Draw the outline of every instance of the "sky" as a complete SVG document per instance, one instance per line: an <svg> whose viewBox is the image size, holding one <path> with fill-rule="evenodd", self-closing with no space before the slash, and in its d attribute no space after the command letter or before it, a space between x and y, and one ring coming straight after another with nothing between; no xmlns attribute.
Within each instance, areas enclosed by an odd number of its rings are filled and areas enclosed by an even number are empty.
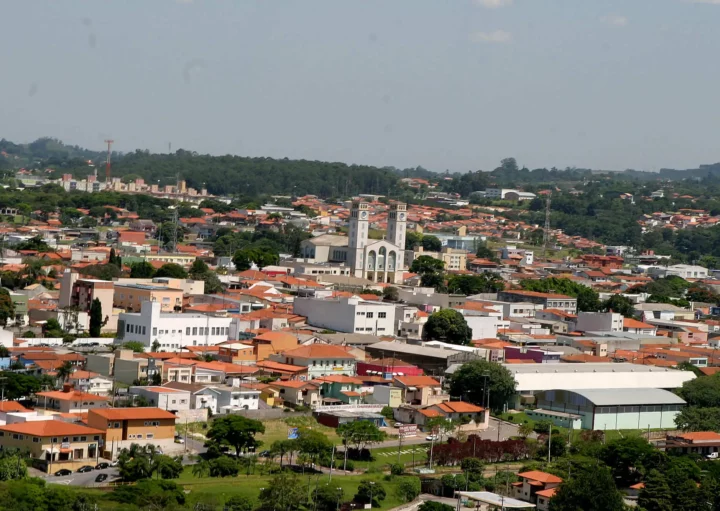
<svg viewBox="0 0 720 511"><path fill-rule="evenodd" d="M114 150L164 152L181 148L202 153L298 158L405 168L419 166L438 171L493 170L502 158L513 157L528 168L577 166L582 168L657 170L661 168L691 168L720 160L716 126L720 115L720 0L92 0L17 0L4 3L0 38L0 136L19 143L46 136L102 151L106 137L115 140Z"/></svg>

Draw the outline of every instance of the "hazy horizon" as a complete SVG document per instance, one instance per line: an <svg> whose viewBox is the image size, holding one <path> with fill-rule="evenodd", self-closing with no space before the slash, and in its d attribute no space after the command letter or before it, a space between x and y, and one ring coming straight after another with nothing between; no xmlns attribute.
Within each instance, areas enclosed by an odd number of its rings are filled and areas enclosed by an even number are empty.
<svg viewBox="0 0 720 511"><path fill-rule="evenodd" d="M108 2L38 0L12 3L3 10L7 22L0 34L5 79L0 84L3 138L22 144L46 135L88 149L103 151L105 138L114 138L117 151L144 149L160 153L181 148L202 153L331 161L403 168L420 166L435 171L493 170L504 157L515 157L520 166L622 170L688 169L720 161L713 129L720 107L715 98L720 69L713 64L720 47L720 0L647 0L580 3L567 0L457 0L449 4L428 0L337 2L330 0L298 1L171 0Z"/></svg>

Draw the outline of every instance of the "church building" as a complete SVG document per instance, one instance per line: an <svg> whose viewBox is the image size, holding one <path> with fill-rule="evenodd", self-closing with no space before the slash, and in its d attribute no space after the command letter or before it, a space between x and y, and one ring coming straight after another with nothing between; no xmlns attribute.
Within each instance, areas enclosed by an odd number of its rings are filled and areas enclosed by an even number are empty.
<svg viewBox="0 0 720 511"><path fill-rule="evenodd" d="M369 239L369 204L363 201L353 201L350 215L348 236L324 235L303 241L301 247L302 257L321 263L341 263L349 267L353 276L375 282L402 283L404 270L404 256L407 215L407 205L403 203L393 203L389 207L386 238L382 240Z"/></svg>

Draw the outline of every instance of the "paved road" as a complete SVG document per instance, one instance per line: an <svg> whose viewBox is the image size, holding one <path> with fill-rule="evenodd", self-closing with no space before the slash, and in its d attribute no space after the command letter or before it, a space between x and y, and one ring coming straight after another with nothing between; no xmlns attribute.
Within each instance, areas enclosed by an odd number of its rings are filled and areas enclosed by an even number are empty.
<svg viewBox="0 0 720 511"><path fill-rule="evenodd" d="M48 483L66 485L85 487L93 487L105 485L110 481L119 476L116 466L111 468L100 470L94 470L90 472L82 473L78 473L76 472L70 475L57 477L57 476L52 475L45 478ZM108 479L103 483L96 483L95 479L100 473L104 473L108 475Z"/></svg>
<svg viewBox="0 0 720 511"><path fill-rule="evenodd" d="M468 432L468 434L477 434L481 439L494 440L506 440L511 437L518 435L518 426L491 418L488 429L478 431ZM427 433L418 430L418 436L405 438L401 441L403 446L408 445L426 444L430 442L426 439ZM398 445L398 439L391 439L376 445L378 447L390 447ZM397 435L399 431L395 428L387 428L387 433Z"/></svg>

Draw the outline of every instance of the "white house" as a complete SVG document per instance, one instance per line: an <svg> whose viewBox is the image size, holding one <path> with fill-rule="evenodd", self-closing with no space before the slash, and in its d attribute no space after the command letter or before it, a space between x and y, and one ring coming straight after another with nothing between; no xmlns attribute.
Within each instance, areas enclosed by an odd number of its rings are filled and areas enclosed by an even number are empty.
<svg viewBox="0 0 720 511"><path fill-rule="evenodd" d="M294 313L306 317L309 325L347 333L363 333L375 335L393 335L395 331L395 304L364 300L356 296L346 298L332 298L324 299L312 297L297 297L294 302Z"/></svg>
<svg viewBox="0 0 720 511"><path fill-rule="evenodd" d="M143 343L148 350L156 340L160 345L160 351L172 351L189 346L204 346L215 345L230 339L237 339L238 331L237 321L223 313L217 315L198 313L162 313L160 303L147 301L142 303L140 313L120 313L118 321L118 333L117 338L123 343L130 341L137 341Z"/></svg>
<svg viewBox="0 0 720 511"><path fill-rule="evenodd" d="M182 410L190 410L190 392L186 390L182 390L168 387L158 386L133 386L128 389L131 395L143 396L148 401L151 406L170 411L176 412Z"/></svg>
<svg viewBox="0 0 720 511"><path fill-rule="evenodd" d="M222 386L214 386L209 388L208 391L216 394L216 410L213 410L214 413L227 414L239 411L248 410L257 410L259 407L259 402L260 390L251 387L247 385L236 386L238 387Z"/></svg>

